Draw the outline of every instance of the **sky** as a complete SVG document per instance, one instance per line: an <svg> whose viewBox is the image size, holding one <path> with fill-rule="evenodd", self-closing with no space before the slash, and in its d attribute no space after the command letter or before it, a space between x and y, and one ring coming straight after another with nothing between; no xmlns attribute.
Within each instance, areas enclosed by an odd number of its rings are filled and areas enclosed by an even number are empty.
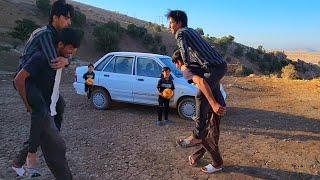
<svg viewBox="0 0 320 180"><path fill-rule="evenodd" d="M202 28L205 34L216 37L231 35L235 37L235 41L255 48L261 44L267 50L316 50L320 51L320 0L198 0L186 0L100 0L74 0L76 1L104 9L114 11L143 20L168 26L168 22L165 16L169 9L175 10L177 9L185 11L188 17L188 26L192 28Z"/></svg>

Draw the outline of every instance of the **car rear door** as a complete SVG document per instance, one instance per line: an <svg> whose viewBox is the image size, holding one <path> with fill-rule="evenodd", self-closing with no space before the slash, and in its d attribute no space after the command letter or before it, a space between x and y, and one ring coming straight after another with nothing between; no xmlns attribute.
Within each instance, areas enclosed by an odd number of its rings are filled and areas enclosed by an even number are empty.
<svg viewBox="0 0 320 180"><path fill-rule="evenodd" d="M133 70L134 56L114 56L110 61L105 67L102 72L101 77L99 80L99 83L106 88L109 92L112 100L122 101L127 102L133 102L132 88L133 84L134 78L132 74Z"/></svg>

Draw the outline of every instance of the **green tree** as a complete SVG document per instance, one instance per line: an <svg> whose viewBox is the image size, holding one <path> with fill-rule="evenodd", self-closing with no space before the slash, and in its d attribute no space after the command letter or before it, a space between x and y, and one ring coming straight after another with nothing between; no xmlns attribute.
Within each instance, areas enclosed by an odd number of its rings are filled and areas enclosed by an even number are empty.
<svg viewBox="0 0 320 180"><path fill-rule="evenodd" d="M240 46L242 45L237 45L237 47L234 52L234 55L239 58L243 56L243 47Z"/></svg>
<svg viewBox="0 0 320 180"><path fill-rule="evenodd" d="M16 22L16 26L15 26L13 31L8 33L10 35L14 38L16 38L22 41L26 41L29 37L32 32L39 27L35 22L27 19L24 19L15 21Z"/></svg>
<svg viewBox="0 0 320 180"><path fill-rule="evenodd" d="M160 48L160 54L166 55L167 54L167 50L165 45L161 45Z"/></svg>
<svg viewBox="0 0 320 180"><path fill-rule="evenodd" d="M50 4L50 0L36 0L36 5L42 13L48 16L50 13L51 6Z"/></svg>
<svg viewBox="0 0 320 180"><path fill-rule="evenodd" d="M83 27L86 23L86 15L81 12L77 10L75 10L74 15L72 18L72 25L76 27Z"/></svg>
<svg viewBox="0 0 320 180"><path fill-rule="evenodd" d="M117 51L120 37L119 33L116 32L111 29L110 28L107 24L103 24L95 27L94 30L93 34L95 38L95 42L97 50L105 52Z"/></svg>

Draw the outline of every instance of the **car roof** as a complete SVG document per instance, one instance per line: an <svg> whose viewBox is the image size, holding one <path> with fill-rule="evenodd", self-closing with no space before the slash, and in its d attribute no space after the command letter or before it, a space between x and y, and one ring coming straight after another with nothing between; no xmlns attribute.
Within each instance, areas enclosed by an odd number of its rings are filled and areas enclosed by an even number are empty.
<svg viewBox="0 0 320 180"><path fill-rule="evenodd" d="M114 55L129 56L141 56L150 57L165 58L170 58L169 56L157 54L148 53L134 52L110 52L112 53L108 53L108 55Z"/></svg>

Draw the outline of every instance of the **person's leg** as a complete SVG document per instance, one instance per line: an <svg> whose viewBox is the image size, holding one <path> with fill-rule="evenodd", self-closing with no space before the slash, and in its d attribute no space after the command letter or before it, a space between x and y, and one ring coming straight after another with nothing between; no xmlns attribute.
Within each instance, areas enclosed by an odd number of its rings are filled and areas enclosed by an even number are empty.
<svg viewBox="0 0 320 180"><path fill-rule="evenodd" d="M62 96L60 95L56 105L56 109L57 115L54 116L54 120L55 124L59 131L60 131L62 122L63 121L63 117L64 109L66 105L64 100Z"/></svg>
<svg viewBox="0 0 320 180"><path fill-rule="evenodd" d="M164 110L165 120L168 120L169 106L169 102L170 100L165 99L164 102Z"/></svg>
<svg viewBox="0 0 320 180"><path fill-rule="evenodd" d="M164 106L164 99L163 98L159 96L158 101L159 104L158 109L158 121L162 121L162 117Z"/></svg>
<svg viewBox="0 0 320 180"><path fill-rule="evenodd" d="M212 163L213 167L218 168L219 168L222 166L223 162L222 158L220 154L218 143L219 142L220 130L220 116L219 116L214 113L213 113L210 119L208 130L208 132L205 138L203 139L202 144L203 146L209 154L212 160Z"/></svg>
<svg viewBox="0 0 320 180"><path fill-rule="evenodd" d="M26 160L29 148L29 142L27 141L25 142L24 142L22 147L18 154L17 155L13 160L13 167L17 168L21 168L26 162Z"/></svg>
<svg viewBox="0 0 320 180"><path fill-rule="evenodd" d="M195 127L193 131L193 137L197 139L200 139L204 137L204 136L202 133L204 130L206 126L207 115L209 110L210 106L203 93L199 90L195 98L196 102L196 115L194 118L195 123Z"/></svg>
<svg viewBox="0 0 320 180"><path fill-rule="evenodd" d="M45 123L43 132L41 135L41 147L46 163L56 179L72 179L72 175L67 162L65 154L66 154L66 146L64 141L60 135L58 130L55 125L52 117L48 116Z"/></svg>
<svg viewBox="0 0 320 180"><path fill-rule="evenodd" d="M88 86L88 99L92 98L91 97L91 93L92 93L93 86L89 85L91 86Z"/></svg>

